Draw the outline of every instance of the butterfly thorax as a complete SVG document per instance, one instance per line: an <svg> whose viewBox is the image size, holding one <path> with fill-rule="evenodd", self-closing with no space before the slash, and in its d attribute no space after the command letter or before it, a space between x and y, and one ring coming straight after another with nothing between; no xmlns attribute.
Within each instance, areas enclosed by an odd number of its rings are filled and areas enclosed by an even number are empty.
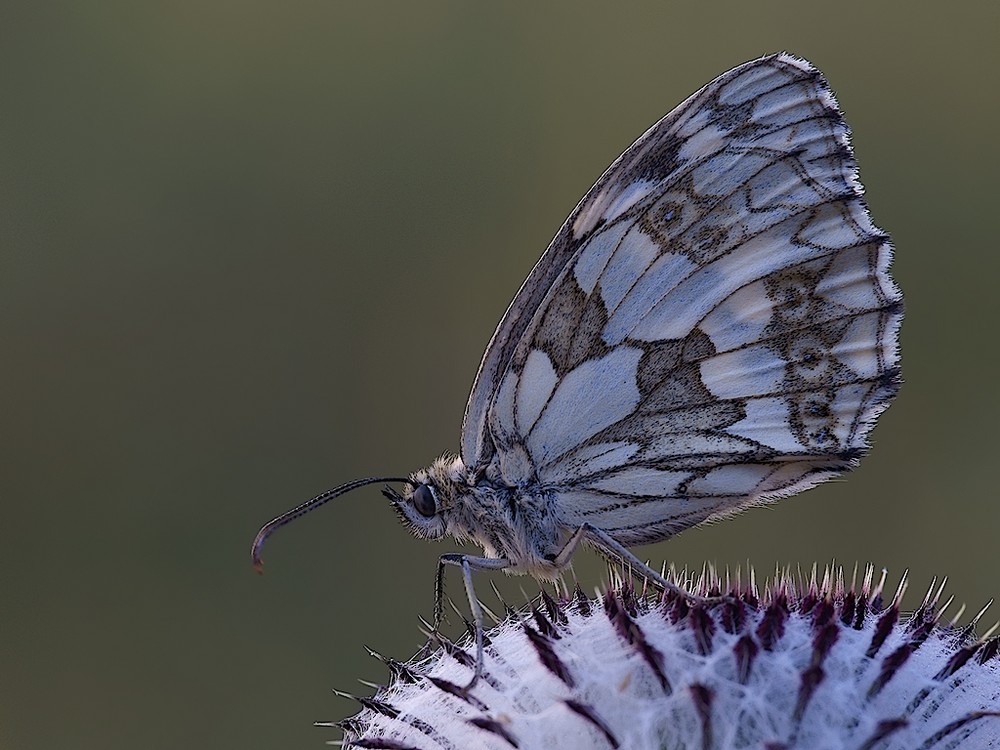
<svg viewBox="0 0 1000 750"><path fill-rule="evenodd" d="M400 509L414 532L419 536L433 538L449 535L460 541L471 541L481 546L487 557L509 560L512 564L507 570L511 573L528 574L544 580L551 580L561 572L552 561L565 542L565 534L558 523L552 495L539 485L510 486L491 476L492 472L469 470L460 458L445 455L411 477L415 490L405 497ZM427 509L417 513L413 501L423 486L433 493L434 516L426 516Z"/></svg>

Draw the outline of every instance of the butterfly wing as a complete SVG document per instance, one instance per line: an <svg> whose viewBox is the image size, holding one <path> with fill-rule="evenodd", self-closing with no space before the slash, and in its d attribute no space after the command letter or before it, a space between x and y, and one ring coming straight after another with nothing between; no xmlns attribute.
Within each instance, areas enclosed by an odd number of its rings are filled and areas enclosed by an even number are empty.
<svg viewBox="0 0 1000 750"><path fill-rule="evenodd" d="M522 287L494 335L471 394L463 430L462 457L467 467L491 464L509 485L541 484L554 494L560 521L570 528L589 521L627 545L655 541L704 520L807 488L854 465L867 445L867 434L898 388L897 333L902 313L900 294L888 274L891 252L888 239L869 219L842 115L822 75L806 62L783 53L744 64L717 78L657 123L614 163L573 212Z"/></svg>

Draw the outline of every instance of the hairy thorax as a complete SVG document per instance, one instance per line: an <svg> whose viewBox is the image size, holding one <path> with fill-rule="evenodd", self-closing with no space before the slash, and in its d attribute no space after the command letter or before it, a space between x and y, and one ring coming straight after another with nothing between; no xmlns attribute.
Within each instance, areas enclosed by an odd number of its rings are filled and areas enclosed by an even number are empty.
<svg viewBox="0 0 1000 750"><path fill-rule="evenodd" d="M490 478L491 471L470 471L459 458L444 455L426 469L413 476L419 482L424 476L437 488L441 517L445 525L445 533L461 541L471 541L483 547L486 557L510 560L509 573L528 574L543 580L553 580L561 571L552 561L570 535L559 526L554 509L554 497L538 484L512 487Z"/></svg>

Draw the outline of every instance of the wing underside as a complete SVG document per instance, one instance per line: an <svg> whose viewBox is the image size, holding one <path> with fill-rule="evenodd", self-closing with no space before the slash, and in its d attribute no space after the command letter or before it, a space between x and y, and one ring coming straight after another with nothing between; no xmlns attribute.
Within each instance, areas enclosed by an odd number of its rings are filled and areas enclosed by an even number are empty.
<svg viewBox="0 0 1000 750"><path fill-rule="evenodd" d="M463 431L462 458L469 467L495 462L510 485L539 484L554 492L564 524L591 522L627 545L655 540L710 518L795 492L851 467L867 446L867 435L898 386L897 332L902 313L900 295L888 273L892 252L887 238L869 219L848 138L849 131L823 77L807 63L784 54L749 62L714 80L655 125L610 168L571 215L514 300L489 347L471 395Z"/></svg>

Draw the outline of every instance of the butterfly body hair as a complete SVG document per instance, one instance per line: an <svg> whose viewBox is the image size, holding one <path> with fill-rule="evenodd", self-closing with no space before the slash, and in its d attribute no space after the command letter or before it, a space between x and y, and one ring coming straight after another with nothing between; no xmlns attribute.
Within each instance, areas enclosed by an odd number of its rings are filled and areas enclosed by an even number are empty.
<svg viewBox="0 0 1000 750"><path fill-rule="evenodd" d="M502 569L511 574L528 574L540 580L555 580L563 567L556 562L557 555L563 549L573 530L560 525L553 492L536 483L512 487L498 480L491 470L471 470L457 457L446 454L410 477L411 490L397 498L396 507L406 526L419 538L434 539L447 535L461 542L471 542L482 547L487 558L508 562ZM430 518L424 517L415 507L412 498L421 486L433 491L436 513Z"/></svg>

